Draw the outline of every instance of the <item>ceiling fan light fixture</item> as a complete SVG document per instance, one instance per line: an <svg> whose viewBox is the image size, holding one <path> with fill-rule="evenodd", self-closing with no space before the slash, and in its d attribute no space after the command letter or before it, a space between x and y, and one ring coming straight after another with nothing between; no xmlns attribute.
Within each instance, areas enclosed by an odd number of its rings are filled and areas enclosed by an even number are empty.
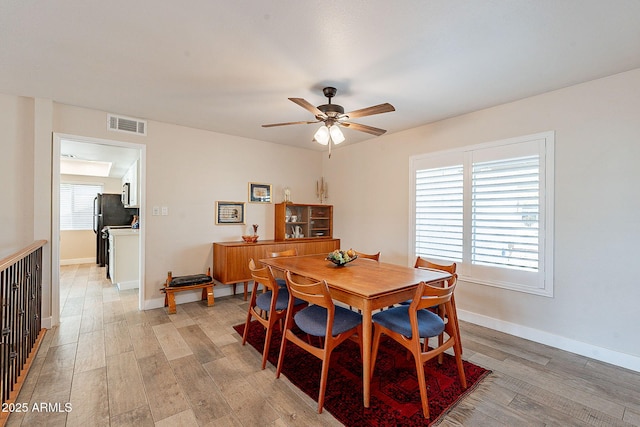
<svg viewBox="0 0 640 427"><path fill-rule="evenodd" d="M322 125L316 132L314 136L314 140L320 144L322 145L326 145L329 143L330 133L329 129L324 125Z"/></svg>
<svg viewBox="0 0 640 427"><path fill-rule="evenodd" d="M345 138L338 125L332 125L329 129L330 136L332 141L336 146L345 140Z"/></svg>
<svg viewBox="0 0 640 427"><path fill-rule="evenodd" d="M345 137L339 127L340 126L348 127L354 130L368 133L377 136L384 134L386 130L351 122L350 119L368 116L395 111L395 109L390 103L385 103L355 110L345 113L342 106L331 102L337 91L335 87L325 87L322 92L328 100L327 104L316 106L302 98L287 98L291 101L313 114L315 121L302 121L267 124L263 124L262 127L270 127L303 124L310 124L324 122L316 132L312 141L327 146L328 144L329 152L329 157L331 157L331 145L337 145L345 141Z"/></svg>

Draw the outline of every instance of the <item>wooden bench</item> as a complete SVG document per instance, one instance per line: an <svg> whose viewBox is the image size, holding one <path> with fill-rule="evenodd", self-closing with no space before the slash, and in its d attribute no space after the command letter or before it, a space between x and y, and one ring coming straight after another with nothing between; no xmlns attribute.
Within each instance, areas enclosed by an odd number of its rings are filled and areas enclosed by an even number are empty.
<svg viewBox="0 0 640 427"><path fill-rule="evenodd" d="M165 299L164 306L168 308L168 314L176 314L175 293L188 290L202 289L201 300L206 300L208 308L214 305L214 296L213 289L214 283L211 274L211 269L209 268L206 274L202 274L186 276L180 276L172 277L172 272L169 270L165 286L159 290L165 293Z"/></svg>

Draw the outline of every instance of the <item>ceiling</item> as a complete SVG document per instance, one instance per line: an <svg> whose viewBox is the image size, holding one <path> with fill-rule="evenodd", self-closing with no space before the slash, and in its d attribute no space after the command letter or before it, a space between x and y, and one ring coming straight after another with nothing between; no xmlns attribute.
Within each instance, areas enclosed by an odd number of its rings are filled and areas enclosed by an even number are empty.
<svg viewBox="0 0 640 427"><path fill-rule="evenodd" d="M262 124L314 119L310 113L286 98L304 98L314 105L326 104L321 88L330 84L339 90L333 101L349 111L386 102L393 104L397 111L353 120L359 123L386 129L391 133L640 67L640 1L636 0L476 0L407 0L392 2L379 0L321 1L280 0L275 2L253 0L215 1L128 0L57 2L36 2L32 0L3 0L0 6L0 93L51 99L57 102L310 149L327 150L311 141L318 125L298 125L263 129ZM347 129L345 145L367 140L375 136Z"/></svg>
<svg viewBox="0 0 640 427"><path fill-rule="evenodd" d="M112 162L108 177L112 178L122 178L135 161L140 158L140 150L119 146L100 144L93 142L61 138L60 143L60 152L62 159L71 157L78 160ZM92 173L84 173L90 175Z"/></svg>

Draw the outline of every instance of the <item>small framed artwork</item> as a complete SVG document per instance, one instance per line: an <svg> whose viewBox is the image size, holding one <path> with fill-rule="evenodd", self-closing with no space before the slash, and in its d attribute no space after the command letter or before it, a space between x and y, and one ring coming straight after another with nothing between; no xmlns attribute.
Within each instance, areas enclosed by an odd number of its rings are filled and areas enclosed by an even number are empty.
<svg viewBox="0 0 640 427"><path fill-rule="evenodd" d="M216 201L216 210L215 223L220 225L231 224L245 224L245 202L238 202Z"/></svg>
<svg viewBox="0 0 640 427"><path fill-rule="evenodd" d="M271 184L249 183L249 202L256 203L272 203L272 188Z"/></svg>

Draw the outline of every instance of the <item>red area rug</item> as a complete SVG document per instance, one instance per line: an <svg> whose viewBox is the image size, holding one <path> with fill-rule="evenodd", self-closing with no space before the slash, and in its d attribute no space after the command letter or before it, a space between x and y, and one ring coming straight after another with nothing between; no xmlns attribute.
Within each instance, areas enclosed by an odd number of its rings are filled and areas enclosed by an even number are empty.
<svg viewBox="0 0 640 427"><path fill-rule="evenodd" d="M428 392L429 408L431 417L428 421L423 417L414 361L411 356L407 359L407 351L393 340L383 338L378 354L374 375L371 382L370 408L363 408L362 375L362 364L357 343L347 340L332 352L324 408L346 426L432 426L459 401L474 390L478 383L491 372L464 360L464 366L468 387L465 391L461 389L454 358L446 353L442 366L435 359L425 364ZM317 402L321 369L321 361L290 342L287 346L282 373L294 384ZM248 342L261 354L264 344L265 330L255 321L250 325ZM268 358L269 362L276 366L281 338L280 332L274 332ZM244 324L233 327L241 336L244 328Z"/></svg>

